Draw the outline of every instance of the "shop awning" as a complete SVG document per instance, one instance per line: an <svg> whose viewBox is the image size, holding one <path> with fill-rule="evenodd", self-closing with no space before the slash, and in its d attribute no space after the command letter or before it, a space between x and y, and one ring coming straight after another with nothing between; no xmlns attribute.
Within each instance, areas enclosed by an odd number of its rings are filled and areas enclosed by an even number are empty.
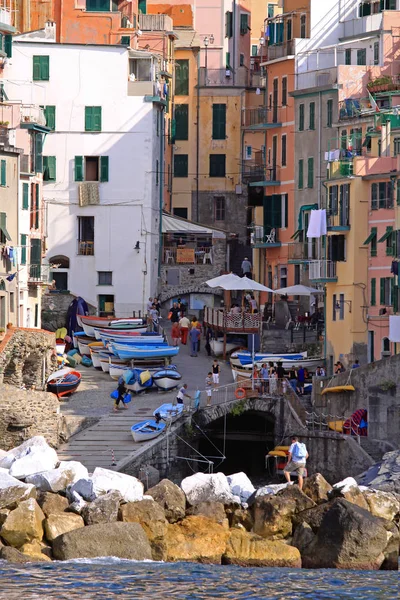
<svg viewBox="0 0 400 600"><path fill-rule="evenodd" d="M387 226L385 234L378 240L378 244L379 243L386 241L391 235L393 231L393 227L391 226Z"/></svg>
<svg viewBox="0 0 400 600"><path fill-rule="evenodd" d="M3 234L8 241L11 241L11 238L6 228L6 213L0 213L0 229Z"/></svg>
<svg viewBox="0 0 400 600"><path fill-rule="evenodd" d="M364 242L363 245L367 245L371 243L371 241L375 238L377 234L376 230L373 230Z"/></svg>
<svg viewBox="0 0 400 600"><path fill-rule="evenodd" d="M208 234L215 238L225 239L226 235L223 231L205 226L183 219L166 214L162 214L162 233Z"/></svg>
<svg viewBox="0 0 400 600"><path fill-rule="evenodd" d="M318 209L318 205L319 204L315 203L314 204L310 204L301 206L299 211L298 224L298 230L302 230L304 229L302 220L303 218L303 214L304 212Z"/></svg>

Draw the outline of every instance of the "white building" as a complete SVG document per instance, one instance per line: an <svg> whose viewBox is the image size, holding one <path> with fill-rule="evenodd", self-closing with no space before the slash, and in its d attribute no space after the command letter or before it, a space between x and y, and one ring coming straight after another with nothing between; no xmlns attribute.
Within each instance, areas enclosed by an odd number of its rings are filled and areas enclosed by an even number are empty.
<svg viewBox="0 0 400 600"><path fill-rule="evenodd" d="M136 81L128 75L137 67L138 57L124 46L63 45L30 33L13 39L13 56L3 73L4 87L9 97L45 107L48 126L53 130L45 140L43 154L44 197L46 208L47 261L60 266L51 272L59 289L67 289L98 308L99 313L113 313L121 317L143 309L147 300L156 290L158 271L161 184L159 179L160 151L162 144L160 137L163 102L158 95L151 68L148 82ZM151 56L146 54L147 64L151 66Z"/></svg>

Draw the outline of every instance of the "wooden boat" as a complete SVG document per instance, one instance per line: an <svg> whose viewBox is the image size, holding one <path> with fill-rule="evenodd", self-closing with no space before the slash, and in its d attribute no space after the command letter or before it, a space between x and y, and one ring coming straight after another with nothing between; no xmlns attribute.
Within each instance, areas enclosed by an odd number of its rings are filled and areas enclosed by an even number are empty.
<svg viewBox="0 0 400 600"><path fill-rule="evenodd" d="M166 424L161 422L158 423L154 420L145 420L147 421L142 421L136 424L131 427L131 433L134 441L137 442L147 441L153 439L157 437L165 430Z"/></svg>
<svg viewBox="0 0 400 600"><path fill-rule="evenodd" d="M86 316L79 315L79 321L86 334L95 337L95 328L107 328L120 329L137 330L144 327L144 331L146 331L147 327L142 319L133 318L129 319L111 319L108 317Z"/></svg>
<svg viewBox="0 0 400 600"><path fill-rule="evenodd" d="M142 331L143 328L139 328L138 330L124 330L104 329L94 328L94 332L96 340L116 340L121 341L135 339L158 339L163 342L164 338L161 334L146 331Z"/></svg>
<svg viewBox="0 0 400 600"><path fill-rule="evenodd" d="M223 354L224 344L223 339L212 339L214 340L210 340L210 346L212 351L215 356L220 356ZM238 348L242 345L241 343L227 342L226 345L226 352L228 353L232 352Z"/></svg>
<svg viewBox="0 0 400 600"><path fill-rule="evenodd" d="M87 335L83 331L81 332L74 332L73 335L73 342L74 348L78 349L78 340L81 339L89 339ZM93 338L89 338L92 339L93 342Z"/></svg>
<svg viewBox="0 0 400 600"><path fill-rule="evenodd" d="M184 405L182 404L178 404L174 405L170 403L165 403L156 409L153 413L154 416L159 415L161 419L170 421L172 423L176 421L183 413Z"/></svg>
<svg viewBox="0 0 400 600"><path fill-rule="evenodd" d="M74 392L78 387L81 381L81 374L78 372L68 368L62 369L54 373L48 378L47 383L47 390L55 394L59 397L62 397L66 395Z"/></svg>
<svg viewBox="0 0 400 600"><path fill-rule="evenodd" d="M158 336L154 338L139 336L130 338L126 338L122 336L117 336L103 337L102 335L101 339L104 344L108 345L114 343L125 345L134 346L144 346L142 345L151 346L163 346L168 345L164 340L163 336Z"/></svg>
<svg viewBox="0 0 400 600"><path fill-rule="evenodd" d="M101 343L103 342L95 342L93 338L78 338L78 344L79 352L83 357L83 355L90 356L91 352L90 353L91 347L91 346L105 349L103 344Z"/></svg>
<svg viewBox="0 0 400 600"><path fill-rule="evenodd" d="M152 387L153 383L152 376L146 381L142 384L141 378L141 374L148 370L146 368L145 370L139 369L129 369L128 371L123 373L122 375L126 383L126 388L131 391L138 393L145 391L147 389Z"/></svg>
<svg viewBox="0 0 400 600"><path fill-rule="evenodd" d="M180 373L174 369L166 368L154 372L153 376L153 381L156 386L160 389L167 391L171 390L177 387L182 377Z"/></svg>
<svg viewBox="0 0 400 600"><path fill-rule="evenodd" d="M289 354L284 353L280 354L260 353L254 353L254 362L268 362L270 361L275 363L278 362L291 362L291 365L295 363L292 361L304 361L307 357L307 352L303 352L305 353ZM245 366L253 362L253 357L251 352L247 351L240 351L236 352L232 358L239 359L241 365Z"/></svg>
<svg viewBox="0 0 400 600"><path fill-rule="evenodd" d="M179 351L179 347L164 345L166 346L132 346L124 344L115 343L111 343L111 348L118 357L122 359L139 359L148 358L167 357L176 356Z"/></svg>
<svg viewBox="0 0 400 600"><path fill-rule="evenodd" d="M126 363L116 364L113 360L113 362L109 361L109 374L112 379L117 380L118 380L121 375L127 370L131 370L130 366Z"/></svg>
<svg viewBox="0 0 400 600"><path fill-rule="evenodd" d="M324 395L328 393L336 393L347 392L351 392L355 391L355 387L352 385L341 385L343 386L339 386L327 387L321 391L321 395Z"/></svg>

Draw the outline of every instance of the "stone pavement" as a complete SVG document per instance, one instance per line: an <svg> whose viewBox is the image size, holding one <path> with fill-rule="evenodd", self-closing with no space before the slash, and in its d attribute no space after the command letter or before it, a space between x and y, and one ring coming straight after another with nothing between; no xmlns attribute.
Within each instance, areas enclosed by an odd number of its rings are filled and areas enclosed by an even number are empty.
<svg viewBox="0 0 400 600"><path fill-rule="evenodd" d="M68 399L61 401L61 412L68 417L96 417L100 419L96 424L71 437L69 441L58 449L58 454L61 460L79 460L91 471L97 466L112 468L112 450L117 462L139 448L142 449L146 443L136 444L131 437L130 427L135 423L151 417L154 410L163 403L172 402L177 391L165 392L152 391L133 396L132 402L128 406L128 410L120 409L118 413L113 411L113 401L109 395L116 387L116 381L112 380L108 373L90 368L80 367L82 382L77 392ZM190 357L189 346L180 346L180 352L174 360L178 370L182 375L181 383L188 383L188 392L192 397L196 390L205 388L205 378L212 365L213 357L208 357L204 349L205 340L201 339L201 353L196 357ZM221 385L231 383L233 379L230 367L221 360Z"/></svg>

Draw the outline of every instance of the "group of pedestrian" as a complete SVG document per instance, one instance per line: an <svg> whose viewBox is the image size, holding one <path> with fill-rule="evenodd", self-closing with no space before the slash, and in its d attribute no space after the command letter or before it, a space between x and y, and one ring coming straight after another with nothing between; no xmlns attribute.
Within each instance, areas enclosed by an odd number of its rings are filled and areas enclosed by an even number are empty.
<svg viewBox="0 0 400 600"><path fill-rule="evenodd" d="M147 304L147 317L151 328L154 332L158 332L158 327L160 315L161 306L158 298L156 296L155 298L149 297Z"/></svg>
<svg viewBox="0 0 400 600"><path fill-rule="evenodd" d="M345 367L343 365L339 360L334 366L334 373L335 375L346 371Z"/></svg>

